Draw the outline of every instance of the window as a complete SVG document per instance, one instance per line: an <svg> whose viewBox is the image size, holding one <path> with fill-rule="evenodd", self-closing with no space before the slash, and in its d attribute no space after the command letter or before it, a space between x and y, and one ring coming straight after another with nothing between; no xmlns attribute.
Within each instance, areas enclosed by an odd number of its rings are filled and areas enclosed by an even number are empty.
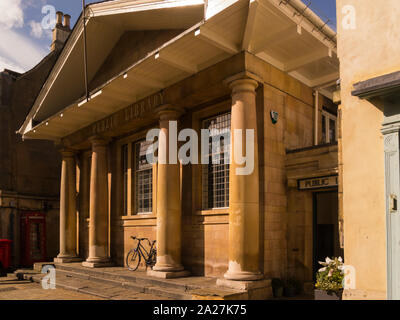
<svg viewBox="0 0 400 320"><path fill-rule="evenodd" d="M149 164L146 157L146 153L147 149L152 143L151 141L142 141L135 144L135 195L136 213L147 213L152 212L152 179L153 181L152 172L152 164Z"/></svg>
<svg viewBox="0 0 400 320"><path fill-rule="evenodd" d="M128 145L126 144L122 146L121 155L122 161L121 165L122 169L123 188L122 192L123 196L123 211L124 215L128 215Z"/></svg>
<svg viewBox="0 0 400 320"><path fill-rule="evenodd" d="M147 162L146 153L148 147L153 142L141 141L134 143L129 143L121 145L121 180L122 186L121 195L123 215L152 213L153 209L152 195L153 195L153 166Z"/></svg>
<svg viewBox="0 0 400 320"><path fill-rule="evenodd" d="M322 114L321 121L322 121L321 125L322 131L322 137L323 143L333 143L337 141L337 116L323 109Z"/></svg>
<svg viewBox="0 0 400 320"><path fill-rule="evenodd" d="M207 155L209 164L202 165L202 203L203 209L224 208L229 207L229 168L230 146L230 137L229 137L231 117L230 113L226 113L203 121L203 129L210 129L209 145L209 150ZM213 140L214 142L214 149L213 146Z"/></svg>

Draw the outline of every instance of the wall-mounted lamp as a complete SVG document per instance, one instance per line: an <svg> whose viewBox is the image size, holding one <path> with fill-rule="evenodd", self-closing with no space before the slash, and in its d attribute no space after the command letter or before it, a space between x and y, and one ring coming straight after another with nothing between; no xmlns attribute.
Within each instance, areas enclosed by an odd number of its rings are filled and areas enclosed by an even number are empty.
<svg viewBox="0 0 400 320"><path fill-rule="evenodd" d="M275 111L271 111L270 114L272 123L275 124L278 122L279 114L279 113Z"/></svg>

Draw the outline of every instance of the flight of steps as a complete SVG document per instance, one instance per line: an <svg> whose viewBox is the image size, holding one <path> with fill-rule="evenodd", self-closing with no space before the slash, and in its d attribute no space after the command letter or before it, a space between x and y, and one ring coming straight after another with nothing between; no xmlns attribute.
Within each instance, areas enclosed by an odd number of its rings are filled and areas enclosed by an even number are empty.
<svg viewBox="0 0 400 320"><path fill-rule="evenodd" d="M122 300L127 299L138 299L142 300L149 299L160 299L187 300L198 299L204 296L205 299L212 297L219 299L234 299L239 298L242 292L226 289L221 289L215 285L215 279L203 277L192 277L176 279L161 279L148 277L145 272L132 272L122 268L105 268L95 269L85 268L77 264L56 264L56 287L97 296L104 299ZM14 273L21 279L25 279L40 283L45 275L39 272L43 264L35 265L34 271L18 270Z"/></svg>

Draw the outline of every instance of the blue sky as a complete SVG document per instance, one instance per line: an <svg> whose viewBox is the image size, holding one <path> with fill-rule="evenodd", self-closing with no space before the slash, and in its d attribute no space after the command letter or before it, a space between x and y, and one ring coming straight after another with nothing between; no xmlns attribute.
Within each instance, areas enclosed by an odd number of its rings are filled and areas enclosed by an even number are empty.
<svg viewBox="0 0 400 320"><path fill-rule="evenodd" d="M57 10L71 15L71 26L74 25L81 12L82 6L82 0L0 0L0 34L0 72L5 68L21 72L27 71L39 62L44 56L48 54L51 41L51 28L43 28L43 21L45 24L49 21L48 15L51 11L45 10L49 8L45 6L52 6ZM311 0L311 8L324 20L330 19L329 25L335 27L336 23L336 17L335 0ZM86 3L101 2L98 0L86 0ZM308 5L309 0L301 0Z"/></svg>

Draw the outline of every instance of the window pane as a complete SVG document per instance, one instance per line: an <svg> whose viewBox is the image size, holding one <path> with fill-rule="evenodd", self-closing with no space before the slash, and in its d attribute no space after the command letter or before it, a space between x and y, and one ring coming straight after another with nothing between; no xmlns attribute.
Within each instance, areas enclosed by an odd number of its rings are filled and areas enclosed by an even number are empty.
<svg viewBox="0 0 400 320"><path fill-rule="evenodd" d="M203 129L210 129L208 160L208 164L202 166L202 177L203 193L202 195L203 209L220 208L229 207L229 168L230 146L230 138L229 134L230 130L230 121L231 119L230 112L222 115L208 119L203 122Z"/></svg>
<svg viewBox="0 0 400 320"><path fill-rule="evenodd" d="M149 141L144 141L136 143L135 148L135 157L136 161L135 170L136 188L135 192L136 196L136 213L147 213L152 212L152 164L147 163L146 154L147 148L153 143Z"/></svg>
<svg viewBox="0 0 400 320"><path fill-rule="evenodd" d="M323 114L322 117L322 121L321 125L322 131L322 139L323 143L326 143L327 142L326 129L326 118Z"/></svg>
<svg viewBox="0 0 400 320"><path fill-rule="evenodd" d="M121 168L122 166L123 186L123 211L124 215L127 215L127 203L128 193L127 195L128 189L128 145L126 144L122 146L121 154L122 160Z"/></svg>
<svg viewBox="0 0 400 320"><path fill-rule="evenodd" d="M329 128L330 142L332 143L336 141L336 121L332 119L329 119Z"/></svg>

